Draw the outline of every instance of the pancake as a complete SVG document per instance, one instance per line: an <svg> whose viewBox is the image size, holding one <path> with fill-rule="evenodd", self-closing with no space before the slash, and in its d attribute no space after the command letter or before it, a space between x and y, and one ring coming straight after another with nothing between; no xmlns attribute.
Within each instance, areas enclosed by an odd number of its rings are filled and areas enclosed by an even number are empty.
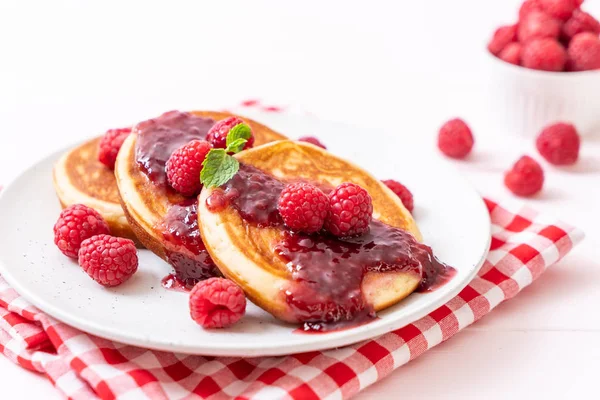
<svg viewBox="0 0 600 400"><path fill-rule="evenodd" d="M174 267L176 275L190 287L198 280L220 274L204 248L197 226L196 207L197 199L184 197L170 188L166 180L164 165L172 151L191 140L204 137L215 122L233 115L225 112L199 111L184 113L174 111L136 125L122 146L116 161L115 172L121 204L131 227L139 239L145 246ZM241 118L252 128L256 146L286 137L259 123L246 118Z"/></svg>
<svg viewBox="0 0 600 400"><path fill-rule="evenodd" d="M102 137L98 137L79 145L63 155L56 164L53 171L53 183L62 208L75 204L84 204L96 210L102 215L108 224L113 235L129 238L137 242L137 238L129 225L122 209L114 172L98 161L98 145Z"/></svg>
<svg viewBox="0 0 600 400"><path fill-rule="evenodd" d="M316 319L299 313L288 294L298 286L292 275L299 273L289 267L294 263L284 257L281 243L291 243L289 239L319 243L314 236L299 237L291 234L277 220L276 201L282 182L307 181L324 188L332 188L344 182L357 183L368 191L373 201L373 219L379 221L372 223L371 230L393 227L394 234L407 235L408 239L420 246L415 239L421 241L421 235L413 218L396 195L377 179L359 167L311 144L291 141L279 141L241 152L235 156L241 163L240 171L227 185L225 190L204 188L199 197L198 206L199 228L208 252L222 273L242 287L252 301L281 320L296 323ZM357 294L353 301L366 301L374 311L379 311L396 303L410 294L419 286L422 276L414 270L379 272L373 270L365 273L359 286L364 299L360 300ZM240 205L236 208L222 199L234 189L237 197L241 192L238 187L245 187L260 211L255 211ZM325 283L328 278L314 275L304 278L316 282L322 278ZM268 204L258 204L262 197L270 199ZM338 243L324 238L323 243ZM339 268L347 268L343 260ZM272 180L269 176L276 178L280 183ZM332 275L340 272L334 268ZM338 287L330 287L333 292Z"/></svg>

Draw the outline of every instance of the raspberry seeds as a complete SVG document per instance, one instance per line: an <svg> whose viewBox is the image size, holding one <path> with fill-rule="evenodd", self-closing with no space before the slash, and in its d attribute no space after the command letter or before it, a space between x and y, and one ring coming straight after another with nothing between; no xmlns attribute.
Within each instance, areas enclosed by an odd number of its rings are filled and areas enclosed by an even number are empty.
<svg viewBox="0 0 600 400"><path fill-rule="evenodd" d="M244 293L241 288L231 281L223 278L210 278L196 284L190 293L189 298L189 305L191 318L197 323L205 328L225 328L237 322L245 314L246 304L246 298Z"/></svg>
<svg viewBox="0 0 600 400"><path fill-rule="evenodd" d="M306 183L294 183L286 186L283 190L279 198L278 207L280 213L286 226L295 231L300 231L308 233L319 232L322 228L329 210L329 201L326 195L320 189L313 185Z"/></svg>
<svg viewBox="0 0 600 400"><path fill-rule="evenodd" d="M81 243L85 240L95 235L110 233L108 225L102 216L96 210L81 204L76 204L66 208L61 212L57 221L54 226L54 243L63 254L71 258L77 258Z"/></svg>
<svg viewBox="0 0 600 400"><path fill-rule="evenodd" d="M82 242L78 255L79 264L86 273L95 281L104 286L110 287L119 285L127 280L137 271L138 263L137 250L132 240L103 234L93 236Z"/></svg>

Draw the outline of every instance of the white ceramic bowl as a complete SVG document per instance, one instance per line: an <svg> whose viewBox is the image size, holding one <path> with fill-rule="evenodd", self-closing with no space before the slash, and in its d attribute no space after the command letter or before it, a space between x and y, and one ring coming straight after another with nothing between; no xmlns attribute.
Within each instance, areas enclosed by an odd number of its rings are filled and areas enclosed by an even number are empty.
<svg viewBox="0 0 600 400"><path fill-rule="evenodd" d="M535 70L513 65L496 58L485 49L488 74L488 92L490 119L506 132L524 136L536 136L544 126L554 122L563 121L573 123L581 135L600 134L600 70L577 72L551 72Z"/></svg>

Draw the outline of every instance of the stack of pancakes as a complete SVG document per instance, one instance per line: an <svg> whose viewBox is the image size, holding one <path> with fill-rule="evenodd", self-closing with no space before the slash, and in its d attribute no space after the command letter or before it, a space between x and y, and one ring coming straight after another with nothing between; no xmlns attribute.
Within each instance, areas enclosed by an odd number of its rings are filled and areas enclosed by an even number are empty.
<svg viewBox="0 0 600 400"><path fill-rule="evenodd" d="M137 134L135 126L119 151L114 172L97 161L98 138L93 139L69 151L57 163L54 172L54 182L57 194L63 207L78 203L85 204L97 210L108 221L112 234L135 239L163 259L167 259L165 252L166 241L159 228L170 207L182 201L181 197L158 190L141 168L135 157ZM293 278L284 262L273 253L272 241L283 235L281 227L258 227L246 222L231 207L219 212L210 212L206 206L206 200L213 190L204 187L197 200L199 230L206 249L221 273L238 284L253 302L284 321L299 322L290 310L282 293ZM284 136L257 122L243 118L251 127L255 138L254 148L235 155L240 162L257 168L283 181L301 179L332 187L344 182L353 182L367 189L373 199L374 217L386 224L406 230L420 241L421 237L415 222L398 197L381 182L359 167L311 144L286 140ZM416 289L420 281L420 276L405 272L368 272L362 282L362 291L367 301L378 311L398 302ZM219 112L193 112L192 114L217 121L232 115Z"/></svg>

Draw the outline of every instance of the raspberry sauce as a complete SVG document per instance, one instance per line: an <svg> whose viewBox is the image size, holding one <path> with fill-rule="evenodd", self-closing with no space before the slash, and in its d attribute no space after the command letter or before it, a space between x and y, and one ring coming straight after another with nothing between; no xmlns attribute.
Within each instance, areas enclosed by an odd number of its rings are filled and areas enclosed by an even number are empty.
<svg viewBox="0 0 600 400"><path fill-rule="evenodd" d="M166 276L161 280L161 285L166 289L183 292L189 292L193 287L188 286L187 282L179 278L174 274L170 274Z"/></svg>
<svg viewBox="0 0 600 400"><path fill-rule="evenodd" d="M213 119L196 116L190 113L177 111L170 111L156 118L137 123L133 131L137 133L136 150L136 160L141 170L156 184L164 188L168 187L165 169L165 164L174 150L195 139L205 139L208 132L215 122Z"/></svg>
<svg viewBox="0 0 600 400"><path fill-rule="evenodd" d="M455 269L438 261L430 247L420 243L409 233L376 220L371 221L369 232L359 236L344 238L337 238L325 232L311 235L291 232L285 228L277 210L277 201L285 183L253 167L241 164L237 175L219 189L215 190L207 200L208 209L215 213L230 205L239 212L240 216L247 222L261 226L279 226L285 229L283 238L273 245L274 253L286 263L293 280L285 292L288 305L298 320L303 321L305 331L321 332L335 330L366 323L375 317L373 306L366 301L361 288L364 275L369 272L400 272L413 273L422 278L417 291L424 292L431 291L442 285L455 275Z"/></svg>
<svg viewBox="0 0 600 400"><path fill-rule="evenodd" d="M219 189L215 190L207 200L207 208L212 212L217 212L231 204L245 221L255 224L261 227L282 225L283 223L277 207L278 199L285 185L284 183L265 173L249 165L240 164L240 168L237 174L229 181Z"/></svg>
<svg viewBox="0 0 600 400"><path fill-rule="evenodd" d="M198 227L197 208L197 202L194 197L181 204L171 206L162 224L163 238L171 244L166 251L168 262L173 266L178 283L190 289L200 280L220 275L217 268L210 257L201 238Z"/></svg>
<svg viewBox="0 0 600 400"><path fill-rule="evenodd" d="M197 202L195 197L180 201L181 196L170 196L175 193L170 187L166 179L165 165L174 150L195 139L204 139L215 121L209 118L198 117L190 113L177 111L170 111L156 118L141 122L134 127L134 131L137 135L136 148L136 161L140 169L159 190L163 190L172 203L176 197L178 203L171 205L163 221L157 228L168 243L165 247L168 262L173 266L175 281L170 274L163 281L163 287L180 290L184 288L190 289L200 280L218 275L218 270L206 250L200 236L197 219Z"/></svg>

